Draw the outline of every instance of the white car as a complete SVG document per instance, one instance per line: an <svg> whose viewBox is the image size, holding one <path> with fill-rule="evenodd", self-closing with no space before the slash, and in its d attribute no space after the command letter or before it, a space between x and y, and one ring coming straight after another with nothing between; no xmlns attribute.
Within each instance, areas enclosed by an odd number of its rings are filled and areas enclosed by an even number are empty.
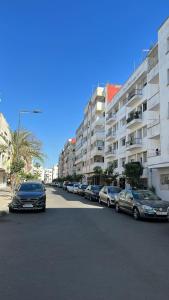
<svg viewBox="0 0 169 300"><path fill-rule="evenodd" d="M78 193L79 185L80 184L74 184L73 187L73 193Z"/></svg>
<svg viewBox="0 0 169 300"><path fill-rule="evenodd" d="M73 183L69 183L71 184L68 184L66 188L68 192L72 192L73 193L74 184Z"/></svg>

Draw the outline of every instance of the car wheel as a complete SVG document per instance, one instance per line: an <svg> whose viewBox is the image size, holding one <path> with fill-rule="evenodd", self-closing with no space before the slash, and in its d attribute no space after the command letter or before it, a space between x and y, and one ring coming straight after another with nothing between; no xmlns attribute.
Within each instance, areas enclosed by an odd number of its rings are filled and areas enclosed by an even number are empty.
<svg viewBox="0 0 169 300"><path fill-rule="evenodd" d="M111 200L107 199L107 207L110 208L110 201Z"/></svg>
<svg viewBox="0 0 169 300"><path fill-rule="evenodd" d="M116 201L115 208L116 212L119 213L120 212L120 208L118 203Z"/></svg>
<svg viewBox="0 0 169 300"><path fill-rule="evenodd" d="M46 207L43 207L41 211L44 212L46 211Z"/></svg>
<svg viewBox="0 0 169 300"><path fill-rule="evenodd" d="M135 220L137 220L141 217L140 216L138 209L135 207L133 210L133 216Z"/></svg>

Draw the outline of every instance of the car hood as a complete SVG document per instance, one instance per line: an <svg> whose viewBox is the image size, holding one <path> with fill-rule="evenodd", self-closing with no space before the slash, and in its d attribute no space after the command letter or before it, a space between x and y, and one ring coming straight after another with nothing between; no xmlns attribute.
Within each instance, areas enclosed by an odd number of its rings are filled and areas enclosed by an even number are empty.
<svg viewBox="0 0 169 300"><path fill-rule="evenodd" d="M140 201L141 205L145 205L150 206L154 208L158 208L162 207L160 208L165 208L169 207L169 203L168 201L160 200L153 200L155 201L151 200L142 200Z"/></svg>
<svg viewBox="0 0 169 300"><path fill-rule="evenodd" d="M21 192L23 191L16 193L15 196L17 196L23 199L32 198L38 198L44 196L45 194L43 191L39 192L41 191L37 192Z"/></svg>

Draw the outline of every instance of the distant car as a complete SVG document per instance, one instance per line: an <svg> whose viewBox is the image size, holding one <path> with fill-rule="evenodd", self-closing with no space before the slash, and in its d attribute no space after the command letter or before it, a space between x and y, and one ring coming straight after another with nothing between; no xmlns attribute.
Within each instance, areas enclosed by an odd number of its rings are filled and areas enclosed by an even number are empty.
<svg viewBox="0 0 169 300"><path fill-rule="evenodd" d="M73 194L73 188L74 184L73 183L69 183L68 185L67 183L66 189L68 192L72 192Z"/></svg>
<svg viewBox="0 0 169 300"><path fill-rule="evenodd" d="M101 185L89 185L85 190L85 198L91 200L91 201L93 200L98 201L99 199L99 193L101 189L103 186Z"/></svg>
<svg viewBox="0 0 169 300"><path fill-rule="evenodd" d="M78 189L77 193L82 196L86 195L85 194L85 189L89 186L86 184L80 184L78 188Z"/></svg>
<svg viewBox="0 0 169 300"><path fill-rule="evenodd" d="M113 206L115 205L115 201L118 194L119 194L121 190L122 189L116 186L104 186L101 190L99 194L99 203L103 203L102 202L106 203L108 207Z"/></svg>
<svg viewBox="0 0 169 300"><path fill-rule="evenodd" d="M79 183L78 184L74 184L73 187L73 193L77 194L78 193Z"/></svg>
<svg viewBox="0 0 169 300"><path fill-rule="evenodd" d="M167 201L162 200L149 190L124 190L119 193L119 194L118 198L115 204L115 207L117 212L122 211L124 211L132 215L133 215L134 219L145 218L160 219L164 219L168 220L169 216L169 202Z"/></svg>
<svg viewBox="0 0 169 300"><path fill-rule="evenodd" d="M15 191L15 193L9 205L9 210L10 212L22 210L38 210L45 211L46 209L46 195L45 188L43 184L38 182L24 182L19 185L19 186Z"/></svg>
<svg viewBox="0 0 169 300"><path fill-rule="evenodd" d="M63 183L61 182L59 182L57 186L60 188L64 187L63 186Z"/></svg>

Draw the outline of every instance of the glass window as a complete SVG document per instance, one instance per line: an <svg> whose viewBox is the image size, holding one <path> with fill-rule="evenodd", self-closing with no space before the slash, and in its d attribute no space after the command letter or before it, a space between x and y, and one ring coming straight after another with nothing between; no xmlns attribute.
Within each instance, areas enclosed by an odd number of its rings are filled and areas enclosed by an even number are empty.
<svg viewBox="0 0 169 300"><path fill-rule="evenodd" d="M143 161L144 163L147 162L147 151L145 152L143 152Z"/></svg>
<svg viewBox="0 0 169 300"><path fill-rule="evenodd" d="M147 126L146 126L144 127L143 128L143 138L147 136Z"/></svg>
<svg viewBox="0 0 169 300"><path fill-rule="evenodd" d="M147 110L147 102L146 100L143 104L143 112Z"/></svg>
<svg viewBox="0 0 169 300"><path fill-rule="evenodd" d="M26 184L21 184L20 189L19 187L19 191L26 191L24 192L32 191L36 192L37 191L41 191L43 190L43 186L41 184L31 183L27 184L29 183L24 183Z"/></svg>

